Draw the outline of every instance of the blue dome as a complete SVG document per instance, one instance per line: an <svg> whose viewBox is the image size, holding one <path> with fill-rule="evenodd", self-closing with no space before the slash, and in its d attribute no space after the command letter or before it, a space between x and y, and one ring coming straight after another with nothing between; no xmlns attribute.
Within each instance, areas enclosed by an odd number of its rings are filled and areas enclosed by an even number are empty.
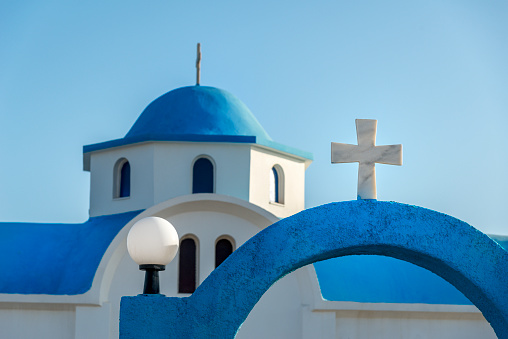
<svg viewBox="0 0 508 339"><path fill-rule="evenodd" d="M217 142L257 144L300 157L307 160L312 160L312 154L274 142L244 103L229 92L214 87L200 86L190 86L176 89L165 94L156 99L147 106L124 138L83 146L84 168L87 172L90 168L90 153L101 150L146 142Z"/></svg>
<svg viewBox="0 0 508 339"><path fill-rule="evenodd" d="M176 140L180 136L198 135L205 136L254 136L258 139L272 140L245 104L229 92L214 87L198 86L190 86L176 89L161 96L148 105L124 138L138 138L150 135Z"/></svg>

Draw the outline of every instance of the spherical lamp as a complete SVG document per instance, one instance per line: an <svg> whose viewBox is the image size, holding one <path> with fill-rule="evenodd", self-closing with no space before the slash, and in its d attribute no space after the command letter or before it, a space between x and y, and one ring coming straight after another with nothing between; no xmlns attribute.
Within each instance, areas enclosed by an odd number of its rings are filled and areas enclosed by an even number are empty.
<svg viewBox="0 0 508 339"><path fill-rule="evenodd" d="M148 217L140 220L135 223L130 230L127 237L127 247L129 254L134 261L138 264L140 269L145 271L145 282L143 294L159 294L159 271L165 270L165 266L171 262L177 253L179 244L179 237L173 225L165 219L157 217Z"/></svg>

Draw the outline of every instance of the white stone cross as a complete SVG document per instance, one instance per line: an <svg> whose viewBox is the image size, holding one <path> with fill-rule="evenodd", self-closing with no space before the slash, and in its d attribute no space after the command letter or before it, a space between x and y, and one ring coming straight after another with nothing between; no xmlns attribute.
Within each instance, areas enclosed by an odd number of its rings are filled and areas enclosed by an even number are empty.
<svg viewBox="0 0 508 339"><path fill-rule="evenodd" d="M377 120L367 119L356 119L357 139L358 145L345 144L341 143L331 143L331 163L342 163L359 162L358 183L358 192L357 190L358 199L377 199L375 169L375 163L379 163L395 165L402 165L402 145L389 145L375 146L377 124Z"/></svg>

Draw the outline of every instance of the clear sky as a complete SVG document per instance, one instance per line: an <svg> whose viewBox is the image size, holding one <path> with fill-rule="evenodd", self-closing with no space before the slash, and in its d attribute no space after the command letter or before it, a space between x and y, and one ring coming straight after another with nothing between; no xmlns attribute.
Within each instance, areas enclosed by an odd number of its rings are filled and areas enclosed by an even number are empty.
<svg viewBox="0 0 508 339"><path fill-rule="evenodd" d="M173 89L195 83L196 42L202 43L202 83L231 91L246 104L275 141L314 153L314 162L307 171L306 184L307 208L330 202L356 199L357 164L330 165L330 142L356 143L355 118L378 118L377 145L403 143L404 166L376 165L378 198L427 207L459 218L487 233L508 234L506 194L508 190L508 143L506 136L508 117L508 1L264 1L173 1L67 1L62 0L32 1L0 1L0 221L83 222L88 218L89 173L82 171L82 146L123 137L145 107L158 96Z"/></svg>

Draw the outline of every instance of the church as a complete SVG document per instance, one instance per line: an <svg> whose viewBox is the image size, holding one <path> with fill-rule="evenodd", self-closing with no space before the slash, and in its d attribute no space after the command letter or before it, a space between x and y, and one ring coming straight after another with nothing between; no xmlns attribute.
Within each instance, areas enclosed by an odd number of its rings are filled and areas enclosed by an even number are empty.
<svg viewBox="0 0 508 339"><path fill-rule="evenodd" d="M197 84L172 90L151 101L124 137L83 147L83 169L90 173L90 201L89 220L79 224L0 223L0 248L3 271L0 277L0 330L2 338L119 338L120 297L142 294L144 275L127 253L126 237L133 224L144 217L155 216L168 220L177 230L180 240L180 248L175 258L160 275L162 295L186 298L232 253L260 231L281 219L291 216L305 209L305 172L312 162L312 154L276 142L267 133L242 101L226 90ZM387 257L354 255L319 262L305 266L279 280L262 297L238 332L237 338L496 338L494 331L478 309L452 285L431 272L406 262ZM506 249L508 245L506 237L491 235L492 239Z"/></svg>

